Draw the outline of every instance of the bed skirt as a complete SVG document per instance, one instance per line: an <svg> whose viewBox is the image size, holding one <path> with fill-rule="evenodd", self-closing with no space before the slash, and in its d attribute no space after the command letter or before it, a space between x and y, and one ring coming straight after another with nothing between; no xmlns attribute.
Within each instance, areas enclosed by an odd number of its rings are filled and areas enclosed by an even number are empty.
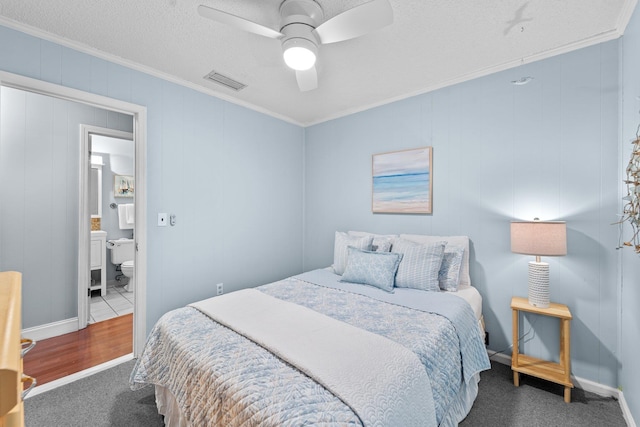
<svg viewBox="0 0 640 427"><path fill-rule="evenodd" d="M180 412L176 399L167 388L159 385L155 385L155 397L158 413L163 416L165 426L170 427L187 427L190 425Z"/></svg>
<svg viewBox="0 0 640 427"><path fill-rule="evenodd" d="M448 411L445 415L439 427L454 427L466 417L470 410L478 394L478 384L480 380L480 374L476 374L473 381L471 381L467 384L463 382L457 397L456 401L452 403ZM158 413L164 417L164 422L166 427L191 427L187 420L181 414L175 398L167 388L159 385L155 385L155 396Z"/></svg>

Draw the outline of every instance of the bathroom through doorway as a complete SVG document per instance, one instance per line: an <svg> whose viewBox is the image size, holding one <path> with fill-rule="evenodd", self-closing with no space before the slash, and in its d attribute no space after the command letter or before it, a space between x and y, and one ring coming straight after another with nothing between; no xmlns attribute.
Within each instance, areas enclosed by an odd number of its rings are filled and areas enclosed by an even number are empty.
<svg viewBox="0 0 640 427"><path fill-rule="evenodd" d="M85 193L85 209L90 217L91 224L89 254L89 282L79 280L79 288L84 287L83 283L87 283L87 299L79 299L79 313L86 317L86 324L82 321L80 328L90 324L133 313L135 304L135 162L135 141L132 133L93 126L81 125L83 151L88 152L82 165L81 176L88 176L80 190Z"/></svg>

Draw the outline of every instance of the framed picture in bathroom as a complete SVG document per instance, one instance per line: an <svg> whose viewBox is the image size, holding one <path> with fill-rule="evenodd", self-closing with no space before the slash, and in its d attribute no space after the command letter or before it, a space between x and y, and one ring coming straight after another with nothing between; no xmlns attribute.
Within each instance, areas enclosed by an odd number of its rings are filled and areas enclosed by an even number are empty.
<svg viewBox="0 0 640 427"><path fill-rule="evenodd" d="M134 176L118 175L114 175L114 197L134 197Z"/></svg>

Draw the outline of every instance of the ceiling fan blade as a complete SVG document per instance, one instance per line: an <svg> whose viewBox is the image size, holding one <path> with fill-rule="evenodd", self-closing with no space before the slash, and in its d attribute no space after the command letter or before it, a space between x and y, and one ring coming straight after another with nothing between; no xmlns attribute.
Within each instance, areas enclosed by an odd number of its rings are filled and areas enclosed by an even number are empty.
<svg viewBox="0 0 640 427"><path fill-rule="evenodd" d="M368 33L385 27L393 22L393 11L388 0L373 0L348 10L328 20L319 26L314 30L318 36L322 44L334 43L358 37Z"/></svg>
<svg viewBox="0 0 640 427"><path fill-rule="evenodd" d="M317 72L315 66L314 66L309 69L302 71L296 71L296 77L297 81L300 91L304 92L313 90L317 88Z"/></svg>
<svg viewBox="0 0 640 427"><path fill-rule="evenodd" d="M283 34L270 28L266 27L262 25L228 13L203 5L198 5L198 12L201 16L215 21L224 24L249 32L263 36L276 39L283 37Z"/></svg>

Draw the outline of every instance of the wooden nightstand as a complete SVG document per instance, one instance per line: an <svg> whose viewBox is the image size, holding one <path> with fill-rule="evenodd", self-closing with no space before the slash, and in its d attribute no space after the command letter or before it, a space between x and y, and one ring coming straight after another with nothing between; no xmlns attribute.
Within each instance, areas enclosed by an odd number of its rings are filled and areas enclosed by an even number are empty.
<svg viewBox="0 0 640 427"><path fill-rule="evenodd" d="M529 304L527 298L513 297L511 303L513 320L512 324L513 332L512 368L514 377L514 386L519 386L520 373L526 374L557 383L564 386L564 401L569 403L571 399L571 390L573 386L570 376L570 323L572 316L567 305L551 303L549 308L539 308ZM552 362L536 358L519 353L519 311L560 318L560 348L559 363Z"/></svg>

